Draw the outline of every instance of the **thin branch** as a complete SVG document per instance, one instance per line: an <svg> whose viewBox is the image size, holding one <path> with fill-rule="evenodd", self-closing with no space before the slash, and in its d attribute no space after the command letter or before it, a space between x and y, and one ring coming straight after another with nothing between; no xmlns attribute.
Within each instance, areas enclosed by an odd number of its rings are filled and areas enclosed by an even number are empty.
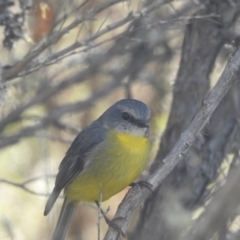
<svg viewBox="0 0 240 240"><path fill-rule="evenodd" d="M53 136L53 135L46 134L44 135L37 135L38 138L47 139L51 141L64 143L66 144L70 144L74 141L71 139L69 139L69 140L58 137Z"/></svg>
<svg viewBox="0 0 240 240"><path fill-rule="evenodd" d="M101 224L100 226L102 215L101 217L101 212L102 196L102 184L100 184L100 198L98 204L100 205L97 205L98 209L98 217L97 228L98 236L98 240L100 240L101 234Z"/></svg>
<svg viewBox="0 0 240 240"><path fill-rule="evenodd" d="M93 20L94 16L97 14L113 5L117 4L118 3L123 1L121 0L110 0L108 1L100 4L93 7L84 14L80 15L79 18L59 32L54 33L47 38L46 40L42 41L33 48L21 61L14 66L9 69L6 69L2 74L3 78L5 81L10 80L13 78L18 77L18 74L25 69L26 66L35 58L45 50L45 49L59 41L60 38L78 25L84 21Z"/></svg>
<svg viewBox="0 0 240 240"><path fill-rule="evenodd" d="M76 49L77 48L82 47L88 45L94 40L115 29L123 26L131 21L138 19L143 16L144 16L148 13L160 7L164 4L173 1L171 0L161 0L155 2L147 7L144 7L140 10L136 12L132 12L128 14L128 16L105 27L104 29L100 30L93 34L80 41L78 41L74 43L68 47L43 59L41 62L42 64L50 62L54 59L63 56Z"/></svg>
<svg viewBox="0 0 240 240"><path fill-rule="evenodd" d="M21 114L27 109L32 106L44 101L49 98L52 97L61 91L74 84L79 83L83 81L89 76L92 74L94 74L97 68L97 66L92 66L81 72L76 74L72 77L66 81L67 80L64 80L57 85L49 86L45 88L40 92L32 99L28 102L24 104L19 106L16 110L12 112L0 122L0 131L8 124L19 119Z"/></svg>
<svg viewBox="0 0 240 240"><path fill-rule="evenodd" d="M76 103L72 104L67 104L57 108L50 113L39 123L34 126L24 128L24 129L13 135L8 137L2 136L0 144L0 148L17 142L21 137L25 137L30 136L36 131L40 129L49 125L52 121L56 121L58 119L63 115L70 112L78 111L90 106L97 99L106 95L110 91L114 89L122 84L122 80L132 71L132 66L128 64L112 75L112 80L96 92L90 98L85 101L80 101ZM100 66L99 61L104 62L110 57L108 53L104 53L102 58L98 59L94 59L95 61L90 63L92 64L89 67L66 81L62 81L60 84L46 88L42 89L42 91L27 103L19 107L0 122L0 132L8 124L19 119L21 114L28 108L40 102L44 101L48 98L58 93L59 91L64 89L73 84L78 83L84 80L89 76L94 75L101 65Z"/></svg>
<svg viewBox="0 0 240 240"><path fill-rule="evenodd" d="M215 86L206 96L202 103L202 106L197 113L191 123L188 129L181 134L180 138L171 151L163 161L163 165L158 167L154 173L149 177L148 182L153 185L153 189L156 189L169 174L174 168L177 164L184 156L190 148L205 126L207 125L212 114L228 91L231 86L236 79L239 75L240 67L240 47L238 47L234 54L229 57L229 61L219 80ZM139 192L139 189L133 187L126 196L123 201L119 206L117 213L115 217L118 218L122 218L126 219L122 221L118 221L118 227L122 229L124 233L125 232L132 216L137 207L144 201L149 194L149 192L146 188ZM114 229L110 228L105 236L104 240L115 239L121 239L121 235L116 231Z"/></svg>
<svg viewBox="0 0 240 240"><path fill-rule="evenodd" d="M43 67L49 66L66 58L74 54L78 54L80 53L89 51L89 50L100 46L106 43L120 38L129 33L129 31L125 31L124 33L96 43L91 43L95 40L105 34L117 28L122 26L127 23L131 20L134 20L132 12L126 18L118 21L109 25L104 29L93 34L80 41L77 41L68 47L58 52L51 54L39 61L29 69L24 72L19 73L18 77L26 75L35 71ZM196 16L189 16L176 18L169 20L161 20L155 23L148 24L144 26L135 29L130 32L136 32L140 30L146 29L150 29L154 28L158 26L168 25L174 22L186 20L198 19L214 17L219 17L218 15L208 14L210 15ZM75 51L77 49L86 46L83 50ZM165 29L161 29L164 31Z"/></svg>
<svg viewBox="0 0 240 240"><path fill-rule="evenodd" d="M66 130L73 133L74 134L78 134L81 130L81 129L75 126L71 125L61 122L58 120L55 121L51 123L57 128L62 130ZM42 121L42 118L38 116L34 115L31 115L27 116L21 117L22 120L39 121L37 122Z"/></svg>
<svg viewBox="0 0 240 240"><path fill-rule="evenodd" d="M155 23L151 23L141 27L132 29L128 29L124 32L120 34L115 36L96 43L93 41L99 38L103 35L119 27L120 27L129 22L128 19L131 14L133 17L132 21L138 19L135 17L139 15L131 13L125 18L107 26L107 27L100 32L98 31L80 41L74 43L66 48L52 54L40 60L38 59L32 62L31 67L19 73L17 77L22 77L40 69L56 63L74 54L78 54L80 53L87 52L91 49L98 47L106 43L117 39L122 38L130 32L132 33L144 29L150 29L154 28L158 26L166 26L160 30L164 31L169 30L165 27L168 26L173 22L181 21L186 20L206 18L214 17L218 17L217 15L209 14L210 15L188 16L184 17L180 15L185 13L196 8L195 4L187 4L181 11L165 20L161 20ZM76 51L76 49L84 47L83 49ZM179 29L179 26L176 28ZM142 11L137 11L140 12Z"/></svg>
<svg viewBox="0 0 240 240"><path fill-rule="evenodd" d="M27 60L27 64L23 63L24 67L23 66L20 70L14 71L15 66L4 73L3 74L5 80L10 80L17 77L23 76L39 69L42 67L47 66L59 60L55 60L60 58L62 59L65 55L69 56L69 52L71 52L78 48L86 46L89 48L95 47L93 43L93 47L89 44L93 41L107 33L128 23L132 21L140 18L162 6L163 4L174 1L172 0L159 0L146 7L144 7L140 10L136 12L132 12L126 17L116 22L109 25L103 29L91 35L80 41L77 41L71 45L56 53L54 53L40 60L38 59L34 65L33 59L37 57L42 51L52 44L56 43L63 35L73 28L72 25L76 26L89 18L90 17L86 14L82 16L81 19L86 15L86 18L81 21L77 21L76 25L72 24L64 29L60 32L52 36L50 36L46 43L42 47L38 47L37 53L35 50L31 52L30 60ZM30 70L24 70L26 66L31 60L33 64ZM100 11L90 10L92 17ZM116 1L112 1L116 3L121 2L120 0ZM21 64L27 56L19 63ZM104 10L103 6L101 9ZM52 38L55 36L54 40Z"/></svg>
<svg viewBox="0 0 240 240"><path fill-rule="evenodd" d="M51 65L55 64L68 57L76 54L78 55L81 53L85 53L92 49L93 49L111 41L115 40L116 39L120 37L118 36L116 36L102 41L98 43L94 44L93 43L89 44L85 43L89 46L81 50L77 51L71 51L65 54L66 55L59 54L60 52L52 54L40 61L35 65L19 73L17 77L22 77L34 72L44 67L47 67Z"/></svg>
<svg viewBox="0 0 240 240"><path fill-rule="evenodd" d="M56 127L60 129L69 131L73 133L73 134L77 134L82 130L79 128L75 127L75 126L64 123L57 120L51 123Z"/></svg>
<svg viewBox="0 0 240 240"><path fill-rule="evenodd" d="M39 193L35 191L34 191L27 187L27 184L34 182L47 177L48 178L54 178L57 176L55 175L47 175L49 176L44 176L36 177L29 179L21 183L18 183L4 179L0 179L0 183L3 183L20 188L25 191L31 194L39 196L46 196L46 197L50 195L46 193Z"/></svg>
<svg viewBox="0 0 240 240"><path fill-rule="evenodd" d="M73 104L66 104L55 109L44 118L43 117L42 121L33 126L27 127L22 129L17 133L13 135L7 137L1 136L0 148L2 148L15 143L19 141L20 138L31 136L37 131L47 126L53 122L57 120L63 115L70 112L79 111L84 109L90 106L98 99L104 96L111 91L117 87L121 84L121 82L117 77L116 81L110 81L112 82L106 84L100 89L88 98L87 100L83 101L79 101ZM124 75L123 74L123 76L119 76L120 80Z"/></svg>
<svg viewBox="0 0 240 240"><path fill-rule="evenodd" d="M60 27L61 30L63 24L66 20L68 16L74 13L79 11L88 1L89 3L89 0L85 0L85 1L75 8L68 13L65 13L61 18L57 20L53 27L54 30L59 24L61 24Z"/></svg>
<svg viewBox="0 0 240 240"><path fill-rule="evenodd" d="M154 28L159 26L173 24L171 23L181 21L185 21L187 22L183 24L185 25L189 23L189 21L196 19L206 19L204 20L215 18L220 18L220 15L214 14L209 14L207 15L186 16L182 16L180 17L167 20L160 20L154 23L151 23L146 26L143 26L139 28L135 29L135 31L137 31L145 28L150 29ZM171 25L171 29L173 28Z"/></svg>

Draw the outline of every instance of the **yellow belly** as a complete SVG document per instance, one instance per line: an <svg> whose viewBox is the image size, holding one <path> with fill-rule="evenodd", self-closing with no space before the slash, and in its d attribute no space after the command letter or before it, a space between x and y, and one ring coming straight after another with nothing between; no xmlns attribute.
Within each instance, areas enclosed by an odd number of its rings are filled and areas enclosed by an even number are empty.
<svg viewBox="0 0 240 240"><path fill-rule="evenodd" d="M107 138L95 152L89 156L90 160L86 167L65 189L65 194L70 201L80 201L91 202L100 200L104 201L122 190L138 178L146 166L149 153L149 142L148 138L134 136L127 134L119 134L115 132L110 132Z"/></svg>

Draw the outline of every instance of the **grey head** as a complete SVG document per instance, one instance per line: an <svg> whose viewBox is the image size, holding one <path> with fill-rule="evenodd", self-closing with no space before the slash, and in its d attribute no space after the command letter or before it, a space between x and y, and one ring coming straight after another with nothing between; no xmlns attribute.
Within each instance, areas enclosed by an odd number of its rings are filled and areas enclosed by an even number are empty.
<svg viewBox="0 0 240 240"><path fill-rule="evenodd" d="M120 133L129 133L136 136L143 136L148 137L149 133L149 129L150 109L142 102L137 100L131 99L124 99L117 102L104 112L99 119L104 127L116 131Z"/></svg>

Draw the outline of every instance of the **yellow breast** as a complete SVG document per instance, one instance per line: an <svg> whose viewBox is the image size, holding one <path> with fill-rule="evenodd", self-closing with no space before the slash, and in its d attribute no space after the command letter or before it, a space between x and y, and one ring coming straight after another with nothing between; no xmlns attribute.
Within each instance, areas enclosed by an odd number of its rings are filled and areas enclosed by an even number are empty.
<svg viewBox="0 0 240 240"><path fill-rule="evenodd" d="M135 136L128 134L121 134L111 131L104 142L99 149L91 155L91 162L76 178L66 189L65 193L70 200L79 201L85 201L90 202L99 200L101 195L102 201L109 199L109 198L122 190L138 178L146 166L149 153L149 142L148 138Z"/></svg>
<svg viewBox="0 0 240 240"><path fill-rule="evenodd" d="M129 154L138 155L139 155L146 151L150 151L146 149L149 148L149 142L148 138L144 137L135 136L130 134L120 134L114 133L119 142L120 146L126 150Z"/></svg>

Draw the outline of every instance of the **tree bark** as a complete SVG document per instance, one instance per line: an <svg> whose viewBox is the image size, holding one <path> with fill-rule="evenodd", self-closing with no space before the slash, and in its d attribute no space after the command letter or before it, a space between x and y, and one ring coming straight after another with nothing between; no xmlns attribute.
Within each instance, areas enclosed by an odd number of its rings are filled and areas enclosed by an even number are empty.
<svg viewBox="0 0 240 240"><path fill-rule="evenodd" d="M217 170L224 158L227 151L231 151L231 146L235 140L235 136L239 135L231 90L215 112L211 122L190 152L188 156L182 161L178 165L170 175L158 189L151 198L147 200L140 214L140 219L135 229L130 235L131 240L159 239L163 240L178 239L181 229L185 228L190 222L191 215L189 210L195 207L202 197L206 196L206 188L209 182L216 178ZM221 1L214 0L210 1L202 1L206 6L195 14L200 15L216 14L222 16L218 19L195 19L186 27L179 70L175 81L172 106L166 130L162 138L159 151L156 159L152 166L151 172L160 164L162 160L170 151L182 133L188 126L202 104L202 100L210 88L210 83L209 76L212 71L217 57L222 47L227 40L224 36L223 31L234 23L234 18L237 8L234 9L229 3ZM227 150L225 146L227 140L229 142Z"/></svg>

